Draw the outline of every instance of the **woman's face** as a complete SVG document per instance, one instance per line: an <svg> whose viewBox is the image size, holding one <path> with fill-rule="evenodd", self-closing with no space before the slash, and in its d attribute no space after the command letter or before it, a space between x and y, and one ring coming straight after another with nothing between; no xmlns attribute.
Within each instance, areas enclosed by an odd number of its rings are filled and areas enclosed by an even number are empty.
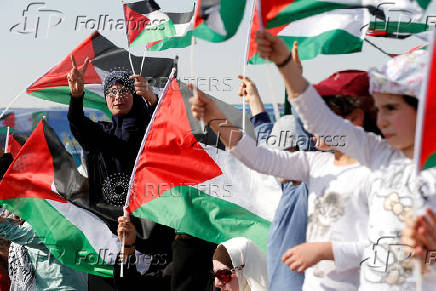
<svg viewBox="0 0 436 291"><path fill-rule="evenodd" d="M130 112L132 108L133 104L133 94L126 88L122 84L116 83L105 92L106 96L106 101L108 109L110 110L113 116L123 116Z"/></svg>
<svg viewBox="0 0 436 291"><path fill-rule="evenodd" d="M405 102L401 94L391 94L375 93L374 96L375 103L377 110L377 126L384 136L388 144L401 151L409 158L413 158L416 124L416 109Z"/></svg>
<svg viewBox="0 0 436 291"><path fill-rule="evenodd" d="M220 290L225 291L239 291L238 278L236 272L233 272L231 281L226 283L221 282L218 278L215 277L215 287L220 288ZM229 267L216 260L213 260L213 271L215 272L219 270L225 269L230 270Z"/></svg>

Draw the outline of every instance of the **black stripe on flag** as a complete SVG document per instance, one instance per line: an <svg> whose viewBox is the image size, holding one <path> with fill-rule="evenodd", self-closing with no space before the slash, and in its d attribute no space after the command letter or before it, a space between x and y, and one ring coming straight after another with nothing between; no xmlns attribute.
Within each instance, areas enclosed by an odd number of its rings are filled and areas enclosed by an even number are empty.
<svg viewBox="0 0 436 291"><path fill-rule="evenodd" d="M79 173L76 167L76 164L73 158L66 150L59 138L54 131L48 124L47 122L43 120L43 124L44 136L52 158L54 171L54 182L56 189L61 196L66 199L81 207L86 207L88 196L88 180Z"/></svg>
<svg viewBox="0 0 436 291"><path fill-rule="evenodd" d="M103 71L109 72L116 71L126 71L132 73L130 64L128 51L116 46L102 35L98 35L92 39L95 56L94 60L91 61L93 65ZM144 67L142 71L142 76L149 80L149 83L153 86L159 88L163 88L166 83L174 65L174 60L169 58L150 58L146 57L144 63ZM136 71L140 71L142 61L142 57L131 55L133 65Z"/></svg>
<svg viewBox="0 0 436 291"><path fill-rule="evenodd" d="M144 1L140 1L132 3L126 3L127 6L132 10L138 13L143 14L148 14L152 12L160 9L159 5L154 1L152 0L148 0Z"/></svg>
<svg viewBox="0 0 436 291"><path fill-rule="evenodd" d="M189 23L192 19L194 15L194 10L190 11L192 12L178 13L166 13L171 20L172 20L173 24L184 24Z"/></svg>
<svg viewBox="0 0 436 291"><path fill-rule="evenodd" d="M217 149L226 150L224 145L213 131L213 130L206 126L206 131L204 132L202 131L201 126L197 119L192 116L191 110L191 106L189 102L189 98L193 96L192 91L183 83L179 81L179 86L192 132L197 141L203 144L213 146L219 148ZM214 100L228 119L233 125L235 130L242 129L242 112L233 106L215 98L215 97L208 95L208 97ZM254 139L255 139L254 127L251 124L247 113L245 123L246 127L245 132Z"/></svg>

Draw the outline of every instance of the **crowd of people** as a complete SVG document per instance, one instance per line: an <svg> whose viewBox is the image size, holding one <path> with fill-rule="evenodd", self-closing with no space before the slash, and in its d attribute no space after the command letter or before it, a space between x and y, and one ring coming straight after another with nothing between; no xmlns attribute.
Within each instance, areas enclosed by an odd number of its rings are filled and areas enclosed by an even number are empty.
<svg viewBox="0 0 436 291"><path fill-rule="evenodd" d="M236 132L217 104L204 93L190 85L198 93L189 100L193 117L204 121L208 129L213 130L233 156L250 168L276 177L283 192L270 227L266 253L250 240L241 236L217 244L208 242L155 222L124 215L122 210L128 190L106 191L105 182L114 177L129 180L141 142L158 103L158 97L143 77L120 71L111 72L104 81L106 104L112 115L112 122L94 122L85 116L83 109L84 91L84 78L89 62L88 58L80 67L72 55L72 70L67 76L71 94L68 118L72 133L84 150L84 162L89 180L89 208L98 212L123 244L115 266L113 278L104 278L86 274L63 265L57 261L32 230L32 225L5 210L0 217L0 290L8 290L225 290L229 291L298 290L413 290L420 284L424 290L433 290L436 283L436 269L431 254L436 248L436 169L429 169L417 175L414 159L417 110L421 87L425 79L428 52L421 50L398 56L367 72L354 70L337 72L312 87L303 76L303 67L299 59L297 42L291 49L278 37L266 32L256 32L256 42L260 56L276 65L284 82L294 114L282 117L275 124L270 120L255 84L247 76L242 76L238 93L249 106L257 140L241 131ZM1 179L13 160L11 156L0 151ZM135 260L137 253L151 255L151 261L147 268L140 267Z"/></svg>

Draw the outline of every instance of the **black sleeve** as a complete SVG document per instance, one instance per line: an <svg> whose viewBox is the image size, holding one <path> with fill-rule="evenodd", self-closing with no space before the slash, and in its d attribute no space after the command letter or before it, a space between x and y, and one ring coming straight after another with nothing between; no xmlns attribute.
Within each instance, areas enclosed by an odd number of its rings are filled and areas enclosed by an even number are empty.
<svg viewBox="0 0 436 291"><path fill-rule="evenodd" d="M5 174L13 160L13 158L11 154L9 153L5 153L4 155L0 157L0 180L2 179L4 174Z"/></svg>
<svg viewBox="0 0 436 291"><path fill-rule="evenodd" d="M142 275L137 271L136 266L136 260L135 255L131 255L127 261L127 262L123 264L123 278L120 277L121 267L119 256L118 254L117 258L117 262L114 266L114 283L116 290L122 291L127 290L138 290L138 285L145 290L159 290L163 291L170 290L171 278L170 276L161 277L163 276L160 272L154 273L146 273Z"/></svg>
<svg viewBox="0 0 436 291"><path fill-rule="evenodd" d="M84 115L83 106L83 97L81 98L71 98L69 107L68 116L71 131L73 135L82 147L84 150L104 152L120 158L129 158L132 150L137 151L138 145L142 141L134 139L128 141L124 141L115 136L105 132L101 125L92 121Z"/></svg>

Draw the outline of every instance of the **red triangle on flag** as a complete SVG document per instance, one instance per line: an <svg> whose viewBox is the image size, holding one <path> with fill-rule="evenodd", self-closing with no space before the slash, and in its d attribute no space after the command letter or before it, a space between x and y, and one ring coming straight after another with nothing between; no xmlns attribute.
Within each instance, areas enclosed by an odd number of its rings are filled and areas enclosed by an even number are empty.
<svg viewBox="0 0 436 291"><path fill-rule="evenodd" d="M257 45L255 41L255 33L260 30L259 20L257 6L255 6L253 16L251 28L250 33L250 40L249 47L248 56L246 61L248 62L257 52ZM279 32L283 30L286 25L281 25L283 26L276 27L269 29L265 29L265 31L267 31L274 35L278 35ZM261 3L266 2L265 0ZM265 19L264 22L265 24Z"/></svg>
<svg viewBox="0 0 436 291"><path fill-rule="evenodd" d="M0 200L22 198L31 198L48 199L66 203L67 201L57 193L52 190L52 186L54 182L54 170L53 159L48 146L44 133L44 121L41 121L38 125L22 148L18 155L8 169L0 183Z"/></svg>
<svg viewBox="0 0 436 291"><path fill-rule="evenodd" d="M150 23L150 19L146 17L146 16L135 11L128 7L128 5L124 4L124 10L127 29L128 35L128 39L129 45L134 42L136 38L140 35L142 31L146 29L146 26Z"/></svg>
<svg viewBox="0 0 436 291"><path fill-rule="evenodd" d="M45 74L28 88L25 93L29 94L33 92L48 88L66 86L68 86L68 82L66 77L67 73L71 71L72 67L71 56L73 54L80 70L83 66L84 62L87 57L92 61L95 57L95 54L92 40L100 35L98 31L96 31L86 39L70 53L57 65L55 67ZM85 73L85 84L99 84L102 82L93 65L90 63Z"/></svg>
<svg viewBox="0 0 436 291"><path fill-rule="evenodd" d="M163 98L158 108L150 130L147 135L145 144L141 150L141 154L135 169L134 179L128 209L129 214L133 212L144 204L158 197L168 190L174 187L184 185L196 185L214 178L222 174L221 169L198 142L192 133L191 125L188 119L187 109L185 104L178 84L175 78L171 83L168 91Z"/></svg>

